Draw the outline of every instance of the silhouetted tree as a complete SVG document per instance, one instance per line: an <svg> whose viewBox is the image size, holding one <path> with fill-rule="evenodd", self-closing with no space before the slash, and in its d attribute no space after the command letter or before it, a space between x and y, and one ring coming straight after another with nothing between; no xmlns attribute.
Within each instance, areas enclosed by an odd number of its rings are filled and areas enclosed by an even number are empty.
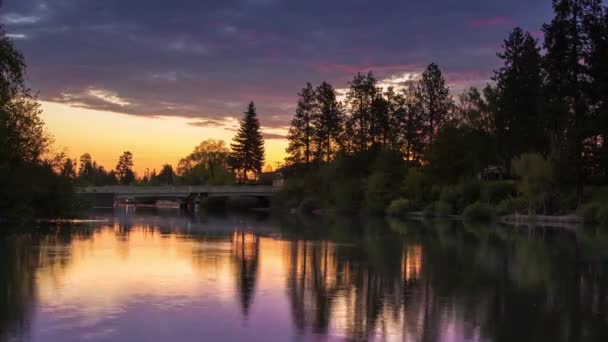
<svg viewBox="0 0 608 342"><path fill-rule="evenodd" d="M422 77L417 86L416 91L416 99L421 102L419 103L424 131L425 141L429 146L433 144L433 139L437 132L448 119L453 106L453 101L440 69L436 64L432 63L427 68L422 75Z"/></svg>
<svg viewBox="0 0 608 342"><path fill-rule="evenodd" d="M346 103L349 114L345 128L345 141L347 150L351 152L361 152L366 151L375 140L377 132L375 126L376 122L373 118L373 102L377 97L378 90L376 87L376 80L373 74L370 72L366 75L358 73L350 83L350 87L346 97Z"/></svg>
<svg viewBox="0 0 608 342"><path fill-rule="evenodd" d="M343 129L344 115L340 104L336 99L336 92L332 85L326 82L322 82L315 90L315 94L318 112L313 121L314 131L316 134L316 142L318 150L317 157L321 161L325 155L325 161L330 161L338 147L342 145L341 138Z"/></svg>
<svg viewBox="0 0 608 342"><path fill-rule="evenodd" d="M232 152L230 156L230 161L231 165L237 172L242 171L242 180L247 181L247 172L261 173L265 157L264 140L260 130L260 124L257 115L254 103L251 101L246 112L245 112L238 131L231 146Z"/></svg>
<svg viewBox="0 0 608 342"><path fill-rule="evenodd" d="M228 168L228 162L230 151L226 146L225 141L209 139L199 144L190 155L180 160L177 172L181 176L183 181L187 184L194 185L201 185L205 184L216 185L230 184L233 183L233 175Z"/></svg>
<svg viewBox="0 0 608 342"><path fill-rule="evenodd" d="M60 174L61 176L66 177L70 179L76 179L77 175L76 170L76 162L69 158L66 158L64 162L62 166L61 165Z"/></svg>
<svg viewBox="0 0 608 342"><path fill-rule="evenodd" d="M504 165L508 166L512 158L526 152L548 153L547 135L544 131L545 123L541 113L541 92L543 84L541 76L541 56L535 39L528 33L519 28L515 28L504 42L503 47L504 51L497 55L503 60L504 66L495 72L497 102L494 114L494 120L500 153Z"/></svg>
<svg viewBox="0 0 608 342"><path fill-rule="evenodd" d="M175 174L173 170L173 167L169 164L165 164L161 170L161 171L156 177L156 181L158 184L167 185L173 185L175 180Z"/></svg>
<svg viewBox="0 0 608 342"><path fill-rule="evenodd" d="M586 90L588 86L586 51L589 47L589 41L584 29L584 17L591 15L598 1L588 0L553 0L553 6L555 15L551 23L543 25L543 31L545 35L544 47L546 51L543 62L546 79L546 97L547 109L550 114L551 141L553 152L563 162L560 168L563 172L570 166L571 174L575 180L578 197L582 198L584 181L583 144L589 129L589 117L590 111Z"/></svg>
<svg viewBox="0 0 608 342"><path fill-rule="evenodd" d="M396 115L397 125L397 137L406 160L412 162L416 162L420 160L422 156L424 147L423 134L422 109L421 104L416 97L416 86L412 81L406 84L400 97L395 98L398 102Z"/></svg>
<svg viewBox="0 0 608 342"><path fill-rule="evenodd" d="M295 114L292 120L288 135L289 146L286 148L289 155L288 161L293 164L299 164L303 163L308 167L315 156L314 152L315 148L314 146L316 133L313 125L313 121L317 116L318 107L316 102L315 93L309 81L298 95L299 97Z"/></svg>
<svg viewBox="0 0 608 342"><path fill-rule="evenodd" d="M133 154L129 151L125 151L119 158L116 168L116 175L119 183L127 185L133 183L135 176L132 170L133 164Z"/></svg>

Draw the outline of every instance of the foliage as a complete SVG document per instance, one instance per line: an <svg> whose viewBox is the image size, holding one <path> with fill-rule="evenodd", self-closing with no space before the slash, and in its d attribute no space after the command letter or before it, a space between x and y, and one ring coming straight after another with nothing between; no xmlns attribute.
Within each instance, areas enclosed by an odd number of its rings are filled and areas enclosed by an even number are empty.
<svg viewBox="0 0 608 342"><path fill-rule="evenodd" d="M184 184L193 185L226 185L234 183L234 176L229 167L228 163L230 151L226 146L224 141L218 140L208 139L196 146L192 153L186 157L181 159L178 165L177 173Z"/></svg>
<svg viewBox="0 0 608 342"><path fill-rule="evenodd" d="M516 196L517 192L516 186L513 182L509 181L492 181L484 184L483 191L483 199L487 202L491 204L496 204L500 203L505 200Z"/></svg>
<svg viewBox="0 0 608 342"><path fill-rule="evenodd" d="M289 155L288 161L294 164L303 163L308 166L315 156L315 148L314 144L318 142L315 140L316 130L313 126L313 122L318 116L318 111L314 89L309 81L298 95L299 97L295 114L292 120L288 135L289 146L286 148Z"/></svg>
<svg viewBox="0 0 608 342"><path fill-rule="evenodd" d="M133 154L129 151L125 151L119 158L116 168L116 174L117 180L119 184L128 185L132 184L135 180L135 175L132 169L133 165Z"/></svg>
<svg viewBox="0 0 608 342"><path fill-rule="evenodd" d="M386 210L387 215L395 217L403 216L407 215L407 214L411 209L410 201L408 199L402 198L398 198L400 199L393 200L390 204Z"/></svg>
<svg viewBox="0 0 608 342"><path fill-rule="evenodd" d="M265 158L264 141L260 128L260 123L258 119L256 109L254 103L250 102L246 111L240 123L240 127L231 145L232 151L229 158L229 163L236 172L241 171L241 180L247 182L249 172L257 174L261 173Z"/></svg>
<svg viewBox="0 0 608 342"><path fill-rule="evenodd" d="M458 127L454 123L450 123L440 130L432 144L430 151L425 155L428 163L428 171L435 183L446 184L454 184L460 181L475 178L480 171L492 163L494 158L495 153L493 148L494 144L491 136L480 130L467 127Z"/></svg>
<svg viewBox="0 0 608 342"><path fill-rule="evenodd" d="M494 218L495 214L494 210L489 204L482 202L476 202L466 207L463 213L463 217L466 221L475 222L489 222Z"/></svg>
<svg viewBox="0 0 608 342"><path fill-rule="evenodd" d="M505 215L509 215L519 213L523 213L528 210L529 205L529 201L524 197L518 196L520 197L510 197L506 198L499 202L496 208L496 214L501 216Z"/></svg>
<svg viewBox="0 0 608 342"><path fill-rule="evenodd" d="M554 168L551 162L540 155L536 154L524 154L512 161L512 168L515 174L522 178L519 186L521 191L529 201L529 209L534 210L544 205L550 193L554 178L555 173Z"/></svg>
<svg viewBox="0 0 608 342"><path fill-rule="evenodd" d="M417 86L415 94L420 106L423 126L424 141L429 145L433 145L433 140L438 131L448 119L448 116L453 109L454 103L440 69L436 64L432 63L426 69L423 73L420 81Z"/></svg>
<svg viewBox="0 0 608 342"><path fill-rule="evenodd" d="M399 197L400 189L392 184L400 184L402 180L403 161L400 155L396 153L384 152L380 152L376 158L370 175L367 179L365 193L365 206L371 213L384 213L391 201Z"/></svg>
<svg viewBox="0 0 608 342"><path fill-rule="evenodd" d="M402 191L406 198L410 199L413 208L423 208L425 204L429 203L432 199L431 194L431 183L427 176L418 168L410 168L407 172L404 182L403 191Z"/></svg>

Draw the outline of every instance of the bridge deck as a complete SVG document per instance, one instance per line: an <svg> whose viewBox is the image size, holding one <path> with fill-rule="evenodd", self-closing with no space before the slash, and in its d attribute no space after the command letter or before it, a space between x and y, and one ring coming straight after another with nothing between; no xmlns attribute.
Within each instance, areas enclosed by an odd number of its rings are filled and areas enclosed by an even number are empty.
<svg viewBox="0 0 608 342"><path fill-rule="evenodd" d="M271 196L279 190L279 187L269 186L105 186L101 187L87 187L79 188L77 192L81 194L112 194L116 196L127 197L187 197L194 194L203 194L209 196Z"/></svg>

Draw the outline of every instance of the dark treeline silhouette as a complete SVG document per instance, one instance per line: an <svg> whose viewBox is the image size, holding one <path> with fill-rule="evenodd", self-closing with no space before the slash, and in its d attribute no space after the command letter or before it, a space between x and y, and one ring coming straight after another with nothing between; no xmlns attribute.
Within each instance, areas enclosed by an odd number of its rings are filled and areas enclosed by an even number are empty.
<svg viewBox="0 0 608 342"><path fill-rule="evenodd" d="M44 124L40 116L40 107L36 98L24 84L25 64L23 56L16 50L4 31L0 27L0 220L36 216L53 217L71 215L77 210L74 199L75 195L69 178L58 172L59 168L65 163L65 155L55 155L51 154L51 137L44 131ZM66 172L74 171L66 168Z"/></svg>
<svg viewBox="0 0 608 342"><path fill-rule="evenodd" d="M481 90L470 88L454 100L438 65L430 64L419 78L410 80L396 87L382 88L372 73L357 74L350 83L344 102L337 102L337 92L326 82L315 88L309 83L302 89L290 130L286 173L290 176L285 194L296 202L306 200L313 206L353 209L364 206L375 211L384 210L392 200L403 197L402 205L415 209L433 206L428 210L448 214L462 212L466 206L475 202L491 202L483 193L503 188L505 195L495 201L509 211L519 209L557 213L571 210L590 197L583 189L608 182L608 67L608 11L600 0L553 0L555 18L543 26L544 40L541 44L528 32L516 27L503 43L503 51L498 54L504 65L494 73L494 83ZM474 183L480 179L521 180L492 185L493 189L484 189L484 184L477 184L478 194L466 200L466 183ZM542 192L542 198L530 198L536 192Z"/></svg>

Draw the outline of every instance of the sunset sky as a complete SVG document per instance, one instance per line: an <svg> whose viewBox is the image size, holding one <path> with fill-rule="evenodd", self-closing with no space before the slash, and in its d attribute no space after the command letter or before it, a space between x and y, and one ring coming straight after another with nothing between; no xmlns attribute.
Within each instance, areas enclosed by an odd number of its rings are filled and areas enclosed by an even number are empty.
<svg viewBox="0 0 608 342"><path fill-rule="evenodd" d="M4 0L0 13L0 21L26 57L28 86L40 97L48 129L54 135L57 149L65 149L74 158L87 151L107 168L113 168L119 155L126 150L133 151L136 172L159 167L165 162L175 164L202 140L212 138L229 141L248 101L255 100L266 139L267 161L273 164L284 159L286 129L295 109L297 94L307 81L317 84L324 80L343 90L356 72L372 70L384 84L394 84L406 77L416 77L431 61L439 64L455 94L470 84L479 86L488 82L499 61L495 54L509 31L518 25L540 38L540 25L551 17L551 0L514 0L495 2L480 0L373 1L355 0L332 1L252 0Z"/></svg>

